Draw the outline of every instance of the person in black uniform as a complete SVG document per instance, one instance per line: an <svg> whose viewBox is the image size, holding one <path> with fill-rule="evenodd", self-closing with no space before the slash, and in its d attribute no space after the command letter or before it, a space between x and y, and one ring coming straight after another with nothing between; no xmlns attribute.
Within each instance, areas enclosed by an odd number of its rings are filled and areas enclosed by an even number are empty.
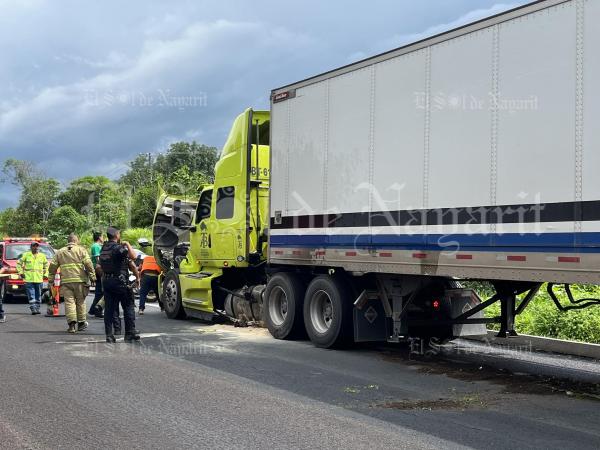
<svg viewBox="0 0 600 450"><path fill-rule="evenodd" d="M139 333L135 328L135 304L132 290L128 286L128 276L129 262L137 257L129 242L120 242L120 230L110 226L107 231L108 241L104 243L99 257L99 263L102 269L105 306L104 321L105 325L106 341L114 344L116 340L113 332L114 318L114 313L120 303L123 311L125 327L124 342L132 342L141 340Z"/></svg>

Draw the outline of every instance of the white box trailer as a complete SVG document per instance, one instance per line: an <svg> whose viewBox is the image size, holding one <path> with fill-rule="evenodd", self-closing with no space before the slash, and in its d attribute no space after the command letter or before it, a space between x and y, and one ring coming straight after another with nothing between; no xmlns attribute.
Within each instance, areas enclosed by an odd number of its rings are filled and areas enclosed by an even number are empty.
<svg viewBox="0 0 600 450"><path fill-rule="evenodd" d="M526 6L273 91L271 110L271 153L272 157L270 263L342 266L347 271L434 275L450 277L600 284L600 128L595 123L600 114L600 0L547 0Z"/></svg>
<svg viewBox="0 0 600 450"><path fill-rule="evenodd" d="M338 343L349 314L343 303L352 301L354 340L395 340L409 335L446 337L485 331L481 324L499 322L502 336L514 335L514 316L523 311L545 281L556 306L563 311L600 304L598 300L574 300L568 283L600 283L600 128L594 123L600 112L600 0L547 0L537 2L272 91L271 100L271 176L269 261L272 273L264 297L265 320L274 337L285 337L289 330L277 309L289 311L302 303L304 325L313 343L327 347ZM498 293L482 303L474 293L454 282L458 279L490 280ZM562 306L554 292L554 283L564 283L571 304ZM501 317L482 318L482 310L500 300ZM441 303L446 310L445 319L435 315ZM329 280L341 272L336 283Z"/></svg>

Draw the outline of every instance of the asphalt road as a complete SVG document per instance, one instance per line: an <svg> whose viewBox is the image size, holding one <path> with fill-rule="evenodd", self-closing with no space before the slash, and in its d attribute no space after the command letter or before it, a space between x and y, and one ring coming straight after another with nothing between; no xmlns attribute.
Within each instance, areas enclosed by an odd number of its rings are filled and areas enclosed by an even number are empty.
<svg viewBox="0 0 600 450"><path fill-rule="evenodd" d="M502 358L485 356L485 349L461 345L427 357L411 354L406 346L362 346L342 352L317 349L307 342L278 342L261 329L238 329L225 325L207 325L197 321L169 321L152 304L138 320L138 327L144 334L142 344L105 345L101 321L91 318L88 332L67 336L65 319L28 315L24 304L9 304L7 322L0 325L0 448L286 448L562 448L600 448L600 396L594 379L594 362L576 362L586 364L581 383L528 376L527 372L540 374L547 364L523 358L518 375L505 372Z"/></svg>

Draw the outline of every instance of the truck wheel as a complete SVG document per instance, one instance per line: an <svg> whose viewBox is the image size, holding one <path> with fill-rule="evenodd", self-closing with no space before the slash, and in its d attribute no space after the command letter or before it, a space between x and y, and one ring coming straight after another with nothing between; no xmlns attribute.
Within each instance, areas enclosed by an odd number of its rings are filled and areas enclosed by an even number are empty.
<svg viewBox="0 0 600 450"><path fill-rule="evenodd" d="M295 274L283 273L279 273L270 278L265 291L263 309L264 320L271 335L277 339L294 339L302 337L304 333L304 327L302 309L305 287L304 283Z"/></svg>
<svg viewBox="0 0 600 450"><path fill-rule="evenodd" d="M323 348L330 348L341 347L350 342L352 335L352 307L350 291L341 278L333 278L329 276L319 276L309 284L304 301L304 319L308 336L315 346Z"/></svg>
<svg viewBox="0 0 600 450"><path fill-rule="evenodd" d="M0 299L2 299L3 303L8 303L11 299L12 301L12 296L7 292L6 283L7 282L4 282L0 283Z"/></svg>
<svg viewBox="0 0 600 450"><path fill-rule="evenodd" d="M185 319L186 317L185 311L182 304L181 293L181 289L179 279L179 272L172 270L166 274L163 284L163 302L165 311L168 318L173 319Z"/></svg>

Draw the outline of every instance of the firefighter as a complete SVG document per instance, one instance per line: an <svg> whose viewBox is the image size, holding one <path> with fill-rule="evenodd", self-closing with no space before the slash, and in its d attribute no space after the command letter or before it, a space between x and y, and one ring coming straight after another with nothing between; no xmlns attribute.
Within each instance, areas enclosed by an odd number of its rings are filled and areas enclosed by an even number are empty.
<svg viewBox="0 0 600 450"><path fill-rule="evenodd" d="M148 255L143 258L142 266L140 271L141 279L139 299L139 314L142 315L144 314L146 299L149 292L152 291L158 296L158 278L161 272L161 269L153 256ZM140 239L138 242L142 245L148 242L144 239ZM162 312L163 308L162 302L158 299L159 304Z"/></svg>
<svg viewBox="0 0 600 450"><path fill-rule="evenodd" d="M29 302L30 309L32 315L40 314L42 287L44 280L48 274L48 262L44 253L39 251L39 242L33 241L30 247L31 250L22 254L17 263L17 272L25 282L25 287Z"/></svg>
<svg viewBox="0 0 600 450"><path fill-rule="evenodd" d="M132 290L128 287L129 269L129 262L135 260L136 255L131 245L127 242L120 242L120 230L110 226L107 231L108 241L104 243L99 258L99 262L102 270L105 306L104 320L105 326L106 340L109 344L117 342L113 333L114 310L121 304L123 311L125 326L124 342L132 342L140 340L139 332L135 329L135 304Z"/></svg>
<svg viewBox="0 0 600 450"><path fill-rule="evenodd" d="M96 279L95 271L90 258L87 252L79 243L78 237L73 233L68 236L68 245L56 252L50 264L49 271L49 279L52 281L59 267L61 275L60 292L64 299L65 307L65 313L68 325L68 333L75 333L87 329L88 325L86 320L87 316L85 301L89 290L90 282L94 283Z"/></svg>

